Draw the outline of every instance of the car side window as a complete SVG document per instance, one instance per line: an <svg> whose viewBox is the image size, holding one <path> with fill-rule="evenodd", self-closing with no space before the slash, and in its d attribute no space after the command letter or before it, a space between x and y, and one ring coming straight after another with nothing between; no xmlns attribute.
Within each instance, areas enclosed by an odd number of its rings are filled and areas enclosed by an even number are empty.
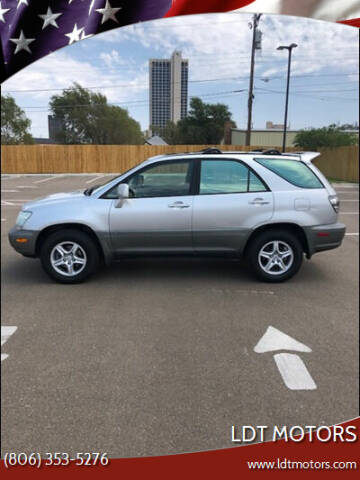
<svg viewBox="0 0 360 480"><path fill-rule="evenodd" d="M324 187L313 171L306 165L300 161L277 158L259 158L255 160L265 167L290 183L298 187L309 189L324 188Z"/></svg>
<svg viewBox="0 0 360 480"><path fill-rule="evenodd" d="M123 182L129 184L130 196L133 198L166 197L171 196L184 196L190 194L190 189L192 173L192 162L188 160L181 160L152 165L134 174ZM117 185L106 196L106 198L117 198L116 191Z"/></svg>
<svg viewBox="0 0 360 480"><path fill-rule="evenodd" d="M260 178L251 171L249 173L249 192L260 192L267 191L267 188Z"/></svg>
<svg viewBox="0 0 360 480"><path fill-rule="evenodd" d="M249 191L266 191L267 187L263 183L249 168L242 163L234 160L202 160L201 165L200 186L199 195L214 194L245 193Z"/></svg>

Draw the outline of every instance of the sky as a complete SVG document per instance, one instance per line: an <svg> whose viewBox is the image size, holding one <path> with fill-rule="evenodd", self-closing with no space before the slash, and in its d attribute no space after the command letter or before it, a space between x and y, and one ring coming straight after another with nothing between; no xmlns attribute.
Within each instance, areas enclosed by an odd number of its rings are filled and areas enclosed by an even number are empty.
<svg viewBox="0 0 360 480"><path fill-rule="evenodd" d="M248 28L253 16L247 13L233 13L196 15L163 19L120 28L74 43L32 64L2 84L2 94L10 93L32 122L31 133L36 137L48 137L49 98L76 83L106 95L109 102L127 109L132 117L140 123L142 131L149 127L148 63L150 58L169 58L175 49L181 50L184 58L189 59L189 97L198 96L205 102L227 104L239 129L246 129L252 31ZM357 28L312 19L264 14L260 19L259 28L263 34L262 50L256 53L253 117L253 129L265 129L266 121L283 124L285 99L288 53L276 50L279 45L299 44L293 51L289 106L289 123L291 129L306 128L357 122L359 114L359 32Z"/></svg>

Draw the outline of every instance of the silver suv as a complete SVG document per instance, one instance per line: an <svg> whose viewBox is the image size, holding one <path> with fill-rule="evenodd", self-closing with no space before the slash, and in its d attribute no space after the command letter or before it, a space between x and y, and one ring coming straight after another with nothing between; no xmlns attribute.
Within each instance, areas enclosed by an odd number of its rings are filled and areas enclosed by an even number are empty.
<svg viewBox="0 0 360 480"><path fill-rule="evenodd" d="M18 253L31 257L39 257L46 272L55 280L64 283L82 282L95 272L99 264L130 255L179 254L244 256L253 271L261 281L279 282L289 279L300 269L304 254L309 260L314 253L339 247L345 234L345 226L337 222L339 201L335 191L323 175L311 162L319 153L282 154L275 150L260 152L223 152L213 147L200 152L157 156L150 158L136 167L104 184L83 191L55 194L25 204L18 216L15 227L9 232L9 241Z"/></svg>

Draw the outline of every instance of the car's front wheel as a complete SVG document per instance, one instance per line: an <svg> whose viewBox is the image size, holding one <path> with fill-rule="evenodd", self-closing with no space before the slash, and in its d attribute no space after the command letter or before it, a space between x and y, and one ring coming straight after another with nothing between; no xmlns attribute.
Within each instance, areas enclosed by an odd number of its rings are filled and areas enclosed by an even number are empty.
<svg viewBox="0 0 360 480"><path fill-rule="evenodd" d="M261 280L268 282L281 282L289 279L296 274L302 265L303 257L303 249L301 244L294 234L283 230L270 230L259 234L250 244L247 254L247 260L256 276Z"/></svg>
<svg viewBox="0 0 360 480"><path fill-rule="evenodd" d="M96 245L90 236L81 231L69 229L55 232L46 238L41 248L40 255L41 262L44 269L49 276L60 283L78 283L82 282L95 272L99 264L99 253Z"/></svg>

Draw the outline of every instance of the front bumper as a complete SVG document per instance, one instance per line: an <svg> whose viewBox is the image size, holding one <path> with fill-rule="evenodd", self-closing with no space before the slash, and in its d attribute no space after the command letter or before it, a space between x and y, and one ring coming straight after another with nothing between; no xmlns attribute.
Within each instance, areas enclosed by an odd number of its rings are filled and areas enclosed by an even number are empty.
<svg viewBox="0 0 360 480"><path fill-rule="evenodd" d="M314 253L329 250L336 248L340 246L345 235L346 228L344 224L336 223L337 224L324 225L309 227L304 228L307 237L308 245L308 257L310 258Z"/></svg>
<svg viewBox="0 0 360 480"><path fill-rule="evenodd" d="M9 241L11 245L17 252L22 254L26 256L35 257L36 255L36 242L39 232L35 231L18 229L15 225L10 231L8 235Z"/></svg>

